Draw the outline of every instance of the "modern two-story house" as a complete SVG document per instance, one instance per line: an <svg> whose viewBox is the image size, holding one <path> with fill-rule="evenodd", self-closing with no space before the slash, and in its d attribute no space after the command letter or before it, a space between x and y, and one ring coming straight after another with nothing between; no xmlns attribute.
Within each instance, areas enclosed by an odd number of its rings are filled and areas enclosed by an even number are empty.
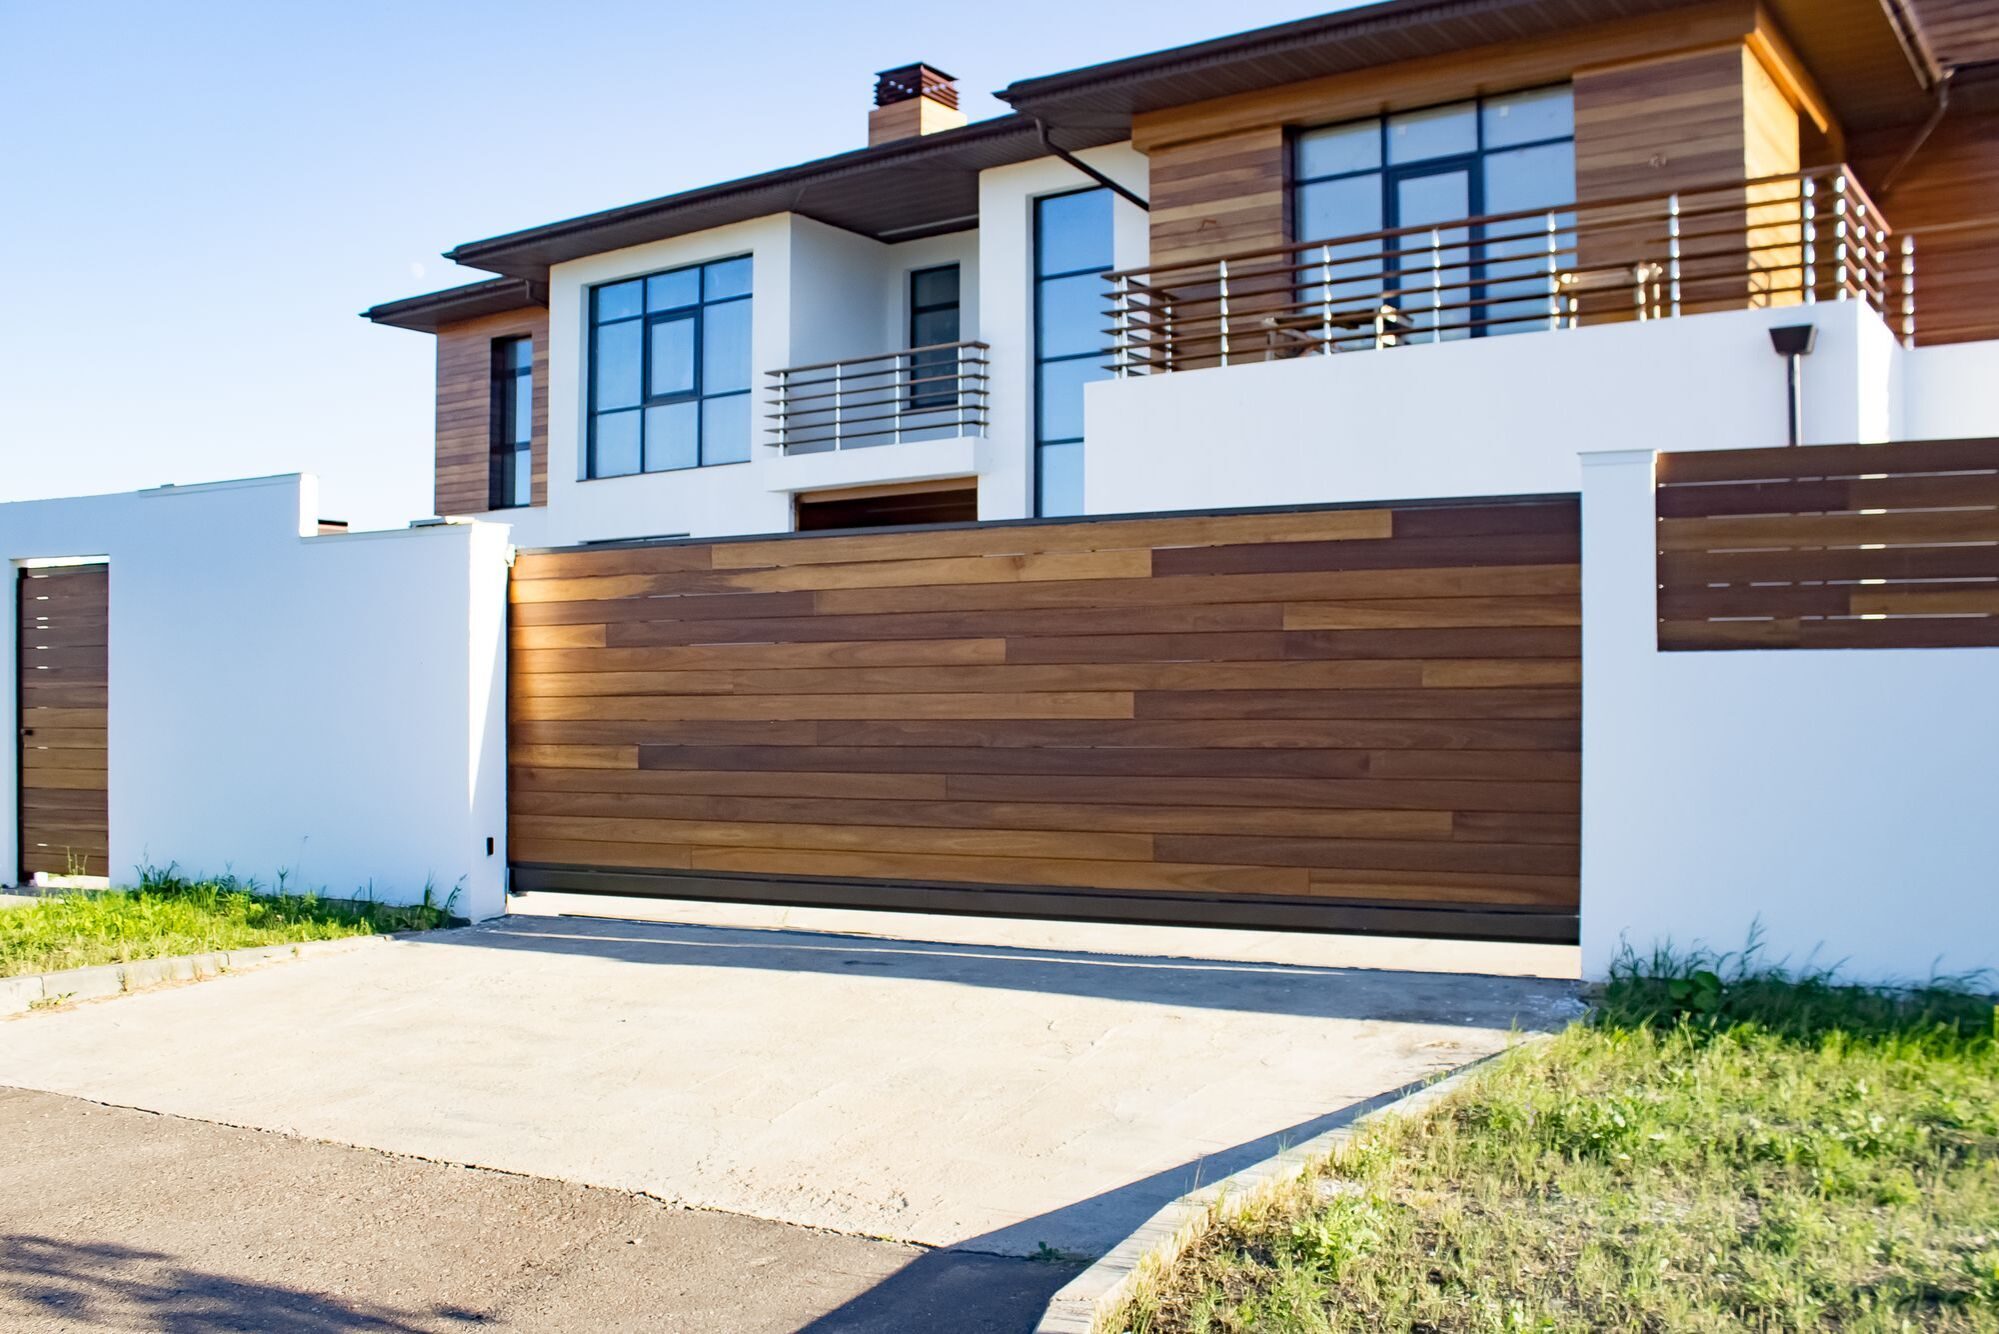
<svg viewBox="0 0 1999 1334"><path fill-rule="evenodd" d="M448 257L497 277L369 309L367 318L437 338L436 510L506 519L522 545L1371 498L1574 490L1577 450L1625 445L1671 449L1962 435L1999 429L1990 370L1999 367L1998 7L1979 0L1391 0L1384 3L1009 85L1010 115L966 125L950 75L921 63L879 75L864 148L814 162L457 246Z"/></svg>

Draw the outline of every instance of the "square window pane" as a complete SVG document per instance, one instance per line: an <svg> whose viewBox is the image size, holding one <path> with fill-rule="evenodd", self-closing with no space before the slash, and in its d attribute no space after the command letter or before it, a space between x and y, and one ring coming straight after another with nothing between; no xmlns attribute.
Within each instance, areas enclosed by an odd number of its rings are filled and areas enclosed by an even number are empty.
<svg viewBox="0 0 1999 1334"><path fill-rule="evenodd" d="M649 472L693 467L699 463L698 437L699 405L694 399L681 402L651 407L645 411L644 469Z"/></svg>
<svg viewBox="0 0 1999 1334"><path fill-rule="evenodd" d="M1485 157L1485 213L1496 214L1572 204L1575 197L1574 145L1567 141L1490 153Z"/></svg>
<svg viewBox="0 0 1999 1334"><path fill-rule="evenodd" d="M956 304L959 300L959 265L951 265L917 271L912 274L912 305L920 307L930 307Z"/></svg>
<svg viewBox="0 0 1999 1334"><path fill-rule="evenodd" d="M1485 99L1482 112L1484 143L1487 149L1556 138L1572 137L1574 133L1572 95L1568 85Z"/></svg>
<svg viewBox="0 0 1999 1334"><path fill-rule="evenodd" d="M1110 288L1100 274L1088 273L1040 282L1037 289L1038 342L1035 354L1043 359L1106 349L1108 342Z"/></svg>
<svg viewBox="0 0 1999 1334"><path fill-rule="evenodd" d="M1388 120L1388 159L1390 163L1403 163L1472 152L1477 148L1476 104L1468 102L1394 115Z"/></svg>
<svg viewBox="0 0 1999 1334"><path fill-rule="evenodd" d="M511 504L518 506L528 506L532 499L532 457L530 448L522 447L513 452L512 472L513 494Z"/></svg>
<svg viewBox="0 0 1999 1334"><path fill-rule="evenodd" d="M1364 121L1312 130L1299 134L1296 145L1296 174L1302 180L1375 168L1381 165L1381 124L1377 118Z"/></svg>
<svg viewBox="0 0 1999 1334"><path fill-rule="evenodd" d="M1081 438L1084 433L1083 386L1088 383L1109 378L1111 372L1097 356L1073 360L1049 363L1041 367L1036 438L1043 441Z"/></svg>
<svg viewBox="0 0 1999 1334"><path fill-rule="evenodd" d="M701 464L708 465L747 461L750 456L750 418L751 396L746 393L702 400L702 425Z"/></svg>
<svg viewBox="0 0 1999 1334"><path fill-rule="evenodd" d="M751 292L752 262L748 256L709 264L703 267L703 298L712 301L726 298L746 296Z"/></svg>
<svg viewBox="0 0 1999 1334"><path fill-rule="evenodd" d="M631 317L641 313L642 291L643 283L637 280L596 288L596 320L601 322Z"/></svg>
<svg viewBox="0 0 1999 1334"><path fill-rule="evenodd" d="M532 381L529 375L517 375L514 379L508 436L510 444L525 445L530 441L532 422Z"/></svg>
<svg viewBox="0 0 1999 1334"><path fill-rule="evenodd" d="M707 307L703 315L702 346L703 350L702 393L711 395L749 389L751 381L751 361L750 338L751 302L734 301Z"/></svg>
<svg viewBox="0 0 1999 1334"><path fill-rule="evenodd" d="M642 325L636 322L602 326L597 331L594 373L595 407L599 410L636 406L640 400L640 354Z"/></svg>
<svg viewBox="0 0 1999 1334"><path fill-rule="evenodd" d="M691 315L650 323L651 355L648 398L695 392L696 387L694 354L696 324Z"/></svg>
<svg viewBox="0 0 1999 1334"><path fill-rule="evenodd" d="M912 320L912 347L924 347L954 343L960 340L960 312L955 306L942 309L917 313Z"/></svg>
<svg viewBox="0 0 1999 1334"><path fill-rule="evenodd" d="M657 312L689 306L699 302L700 274L698 268L690 268L669 273L656 275L646 280L646 302L648 311Z"/></svg>
<svg viewBox="0 0 1999 1334"><path fill-rule="evenodd" d="M1083 447L1080 441L1040 447L1036 457L1036 514L1043 517L1077 515L1083 513Z"/></svg>
<svg viewBox="0 0 1999 1334"><path fill-rule="evenodd" d="M1296 192L1296 233L1301 240L1310 241L1365 234L1381 230L1383 197L1380 175L1371 173L1365 175L1305 185Z"/></svg>
<svg viewBox="0 0 1999 1334"><path fill-rule="evenodd" d="M640 471L640 414L635 410L597 414L594 423L592 476L599 478L629 475Z"/></svg>
<svg viewBox="0 0 1999 1334"><path fill-rule="evenodd" d="M1089 269L1107 269L1113 266L1112 196L1108 190L1100 188L1076 193L1041 198L1035 201L1037 274L1046 275Z"/></svg>

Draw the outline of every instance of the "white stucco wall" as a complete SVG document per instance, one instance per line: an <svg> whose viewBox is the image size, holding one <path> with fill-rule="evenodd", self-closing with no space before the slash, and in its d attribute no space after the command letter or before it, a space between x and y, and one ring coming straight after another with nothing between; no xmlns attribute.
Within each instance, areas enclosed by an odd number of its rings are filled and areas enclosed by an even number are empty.
<svg viewBox="0 0 1999 1334"><path fill-rule="evenodd" d="M1901 359L1901 393L1903 416L1900 438L1915 439L1981 438L1999 436L1999 339L1971 343L1917 347L1903 351Z"/></svg>
<svg viewBox="0 0 1999 1334"><path fill-rule="evenodd" d="M1898 346L1880 318L1856 303L1825 303L1262 362L1110 381L1086 388L1086 502L1089 513L1575 490L1578 452L1612 446L1676 449L1782 445L1787 439L1784 362L1769 348L1768 327L1809 321L1820 328L1816 351L1805 360L1803 434L1808 442L1873 442L1897 436Z"/></svg>
<svg viewBox="0 0 1999 1334"><path fill-rule="evenodd" d="M414 901L430 882L441 896L457 889L456 912L477 918L505 911L504 632L508 542L504 525L470 524L316 537L317 485L313 478L290 476L131 493L0 505L0 562L10 577L0 621L0 700L14 701L16 562L67 557L109 558L108 797L111 876L123 880L144 864L243 876L345 896L368 891L387 901ZM18 872L17 752L10 743L0 758L0 884Z"/></svg>
<svg viewBox="0 0 1999 1334"><path fill-rule="evenodd" d="M1053 157L987 170L980 177L980 287L981 337L991 345L991 417L980 488L980 519L991 520L1022 518L1032 514L1033 350L1033 201L1039 197L1089 188L1095 183L1067 163ZM1126 142L1084 151L1076 156L1145 198L1149 189L1149 160ZM1118 268L1143 266L1149 257L1148 214L1126 201L1114 196L1114 262ZM1086 425L1085 459L1095 450L1094 425Z"/></svg>
<svg viewBox="0 0 1999 1334"><path fill-rule="evenodd" d="M1668 941L1679 949L1741 950L1754 926L1763 932L1765 963L1836 965L1853 980L1906 981L1999 966L1999 820L1993 816L1999 764L1999 649L1658 652L1652 452L1631 451L1585 456L1583 467L1584 734L1581 927L1585 976L1601 978L1626 943L1642 954Z"/></svg>

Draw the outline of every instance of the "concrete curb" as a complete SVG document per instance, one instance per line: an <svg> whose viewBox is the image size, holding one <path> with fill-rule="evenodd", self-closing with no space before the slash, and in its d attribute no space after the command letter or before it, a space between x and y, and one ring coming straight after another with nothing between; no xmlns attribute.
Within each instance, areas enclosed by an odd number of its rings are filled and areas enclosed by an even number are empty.
<svg viewBox="0 0 1999 1334"><path fill-rule="evenodd" d="M1435 1081L1408 1084L1354 1105L1350 1120L1223 1179L1183 1195L1154 1214L1142 1226L1055 1294L1035 1329L1035 1334L1098 1334L1099 1322L1111 1316L1132 1293L1141 1274L1170 1266L1189 1245L1218 1221L1240 1214L1261 1192L1297 1178L1312 1164L1342 1155L1355 1138L1381 1120L1422 1115L1457 1091L1479 1071L1500 1056L1548 1041L1552 1034L1538 1034L1464 1066Z"/></svg>
<svg viewBox="0 0 1999 1334"><path fill-rule="evenodd" d="M275 963L341 953L407 939L426 933L398 933L264 946L183 956L173 956L64 970L45 974L0 978L0 1017L23 1013L47 1004L120 995L171 982L205 979L229 972L247 971Z"/></svg>

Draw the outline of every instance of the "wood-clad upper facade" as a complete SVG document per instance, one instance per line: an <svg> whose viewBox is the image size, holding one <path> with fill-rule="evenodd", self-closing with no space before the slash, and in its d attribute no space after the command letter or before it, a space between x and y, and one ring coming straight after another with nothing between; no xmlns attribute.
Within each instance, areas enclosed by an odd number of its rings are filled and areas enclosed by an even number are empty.
<svg viewBox="0 0 1999 1334"><path fill-rule="evenodd" d="M1140 112L1132 117L1133 141L1151 162L1150 260L1155 268L1199 263L1315 239L1294 215L1296 136L1315 127L1561 83L1573 90L1575 201L1586 204L1784 175L1849 159L1898 232L1915 232L1925 267L1932 253L1948 292L1924 292L1919 342L1963 341L1999 337L1999 266L1986 259L1999 213L1999 120L1985 98L1960 102L1924 140L1922 115L1850 133L1809 62L1769 9L1753 0L1713 0L1673 9ZM1986 5L1984 24L1999 33L1999 6ZM1956 32L1968 29L1968 3L1955 6ZM1911 147L1916 151L1897 173L1895 165Z"/></svg>

